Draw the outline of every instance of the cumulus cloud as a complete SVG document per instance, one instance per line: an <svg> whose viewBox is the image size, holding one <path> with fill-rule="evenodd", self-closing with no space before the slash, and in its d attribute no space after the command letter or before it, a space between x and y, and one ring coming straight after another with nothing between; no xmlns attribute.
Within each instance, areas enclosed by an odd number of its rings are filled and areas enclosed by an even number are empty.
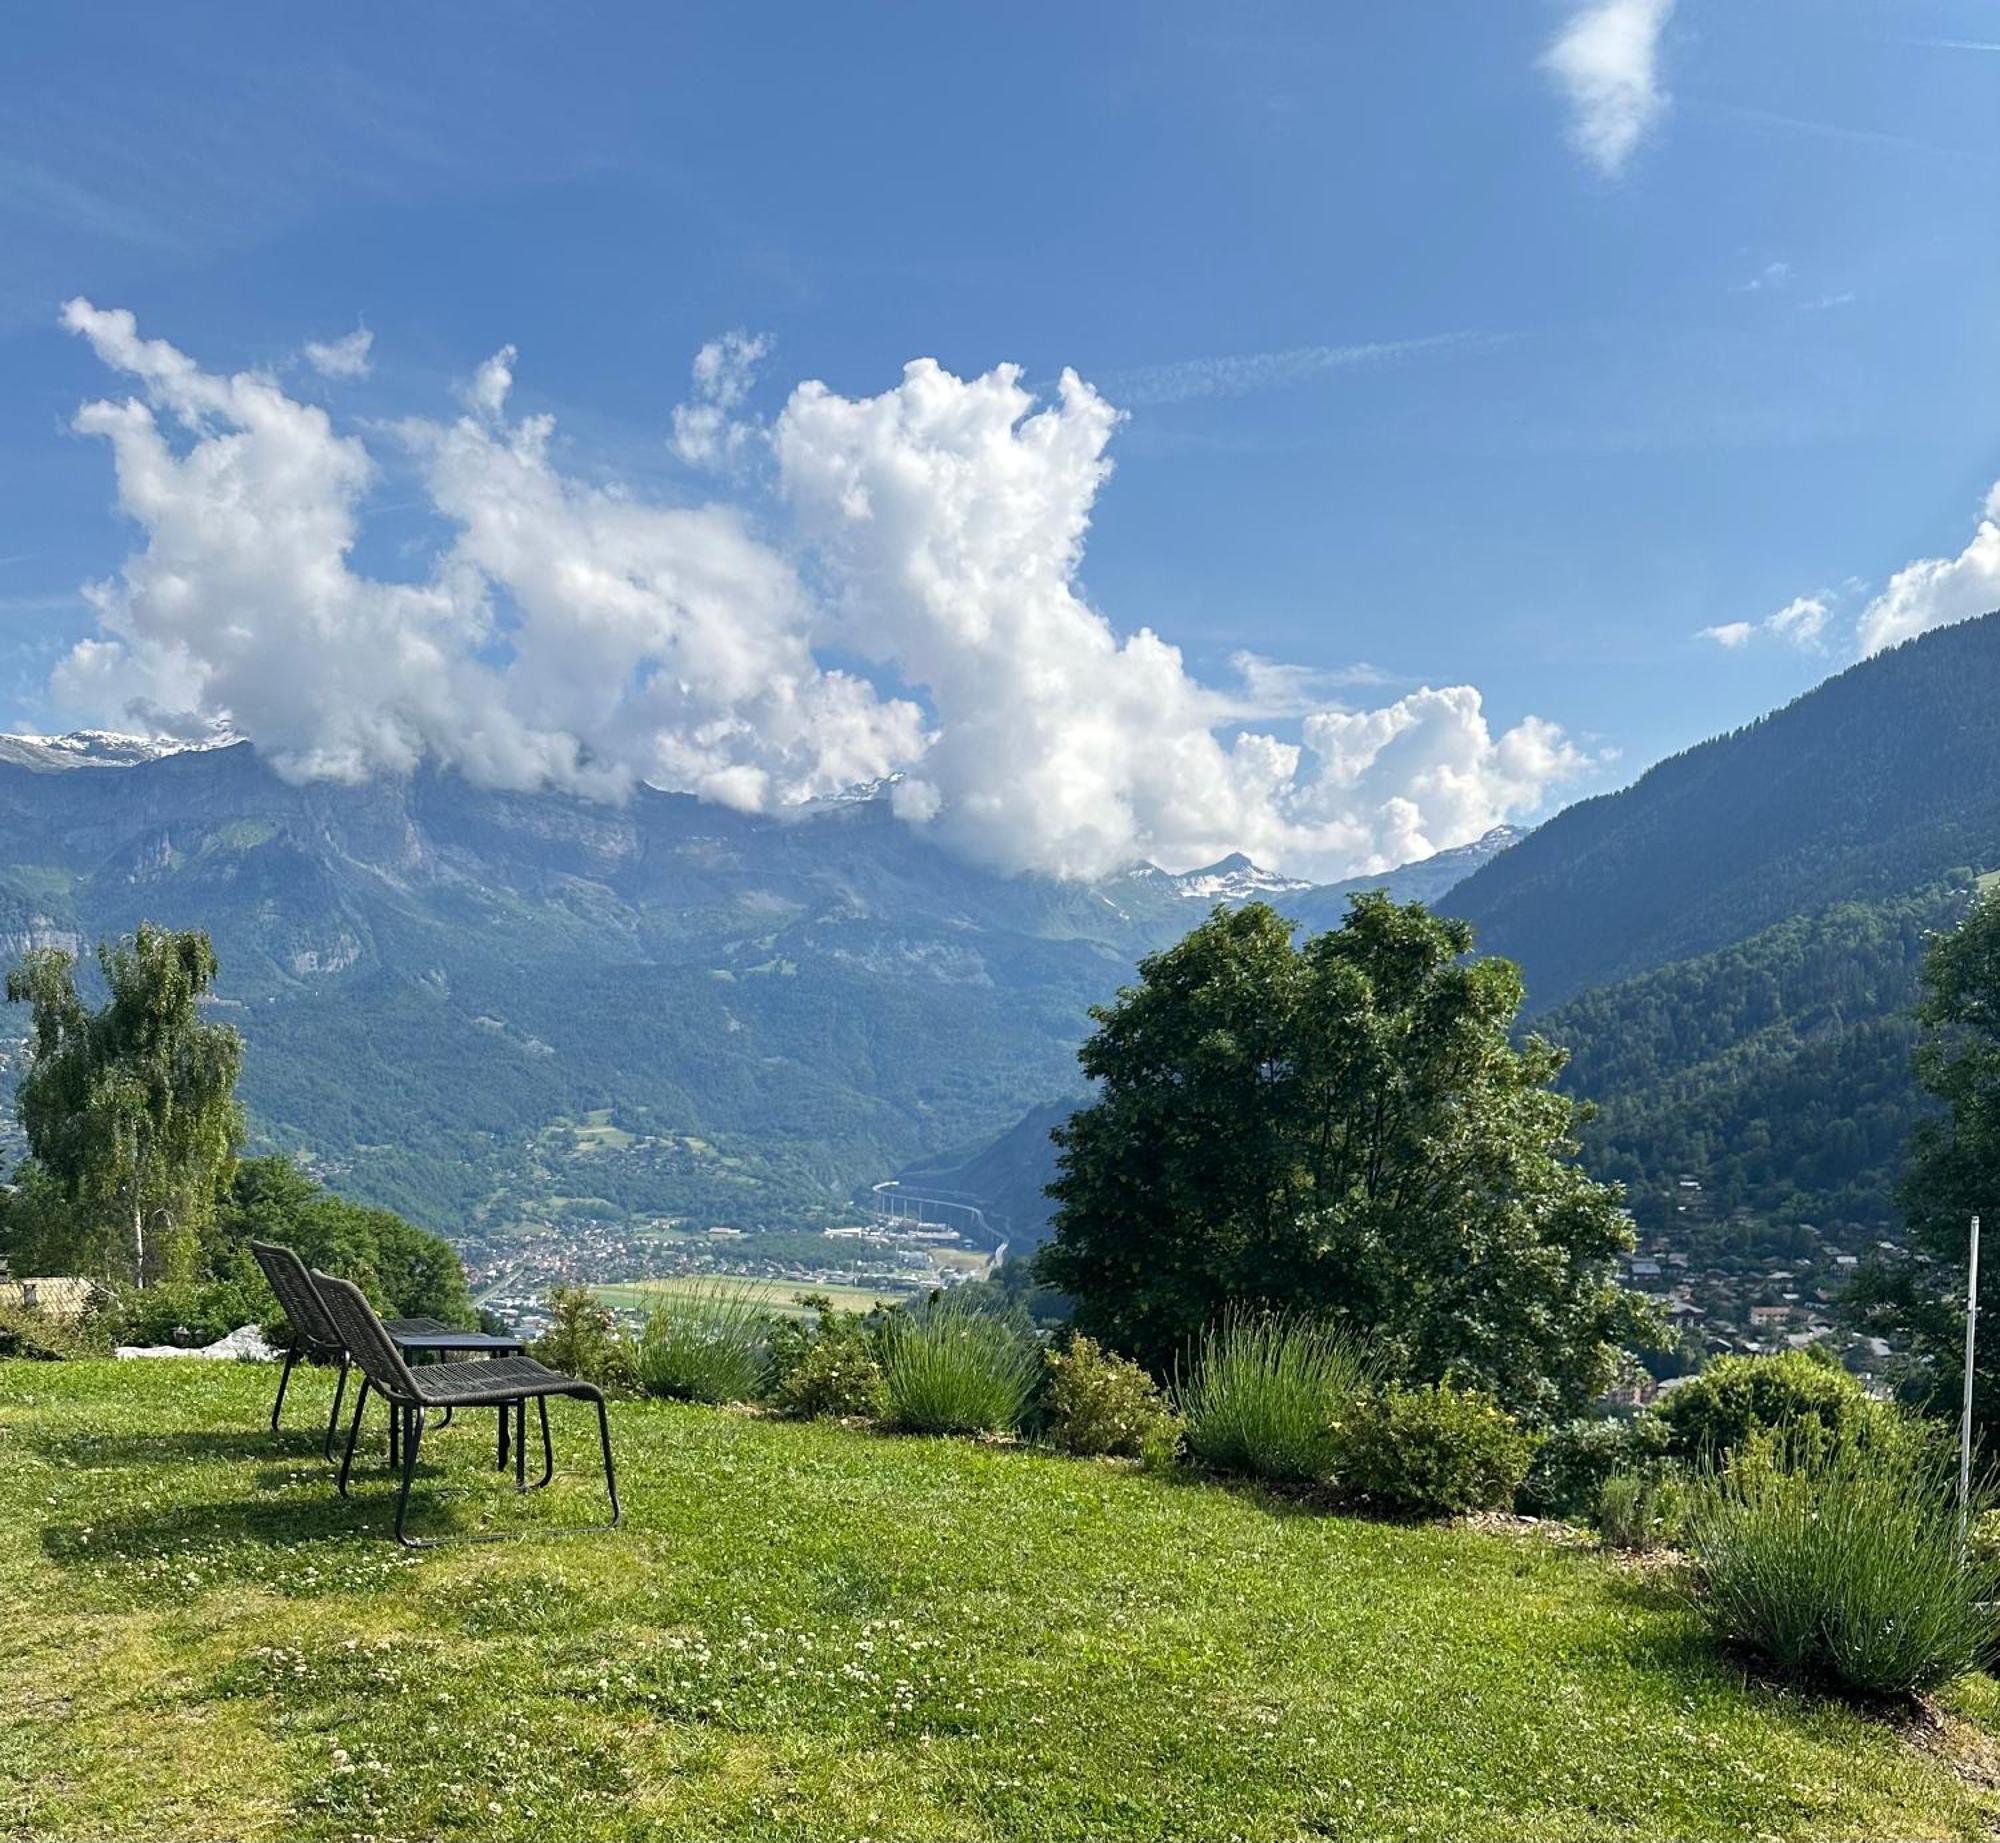
<svg viewBox="0 0 2000 1843"><path fill-rule="evenodd" d="M1760 622L1739 620L1698 629L1697 638L1711 641L1729 650L1740 650L1762 635L1804 652L1824 652L1823 636L1831 613L1828 601L1822 596L1799 597Z"/></svg>
<svg viewBox="0 0 2000 1843"><path fill-rule="evenodd" d="M1570 139L1579 152L1607 177L1618 177L1643 139L1664 116L1670 102L1657 74L1659 41L1676 0L1586 0L1574 10L1540 62L1564 94L1571 112Z"/></svg>
<svg viewBox="0 0 2000 1843"><path fill-rule="evenodd" d="M1529 810L1585 759L1551 727L1531 719L1495 740L1473 688L1422 689L1372 713L1322 712L1305 718L1301 742L1223 728L1232 702L1190 675L1178 649L1145 627L1122 638L1083 597L1077 578L1092 506L1111 469L1106 451L1118 413L1073 371L1062 374L1055 403L1038 408L1011 365L966 381L920 359L895 390L857 401L810 383L795 391L772 431L782 486L830 586L839 641L928 694L939 733L904 790L904 803L962 850L1003 867L1095 876L1142 855L1171 866L1204 862L1233 849L1310 874L1383 866L1473 837L1510 813Z"/></svg>
<svg viewBox="0 0 2000 1843"><path fill-rule="evenodd" d="M139 381L141 397L85 405L76 426L112 444L121 506L147 534L116 580L92 589L101 631L61 663L54 688L71 704L186 727L224 719L257 742L285 774L353 780L435 761L487 786L551 786L616 798L640 777L748 808L807 797L890 772L922 747L921 713L850 676L818 669L805 635L810 608L788 564L755 540L733 509L656 507L564 478L550 461L548 419L504 420L514 355L509 348L479 368L457 422L405 424L437 508L458 530L426 579L402 584L367 577L349 561L374 463L360 441L256 374L213 377L172 346L139 338L131 315L72 301L64 318L109 365Z"/></svg>
<svg viewBox="0 0 2000 1843"><path fill-rule="evenodd" d="M724 469L736 461L757 432L753 424L737 419L734 412L743 404L755 379L757 367L771 350L768 335L752 335L738 328L701 346L692 365L693 400L675 407L672 415L674 451L690 466Z"/></svg>
<svg viewBox="0 0 2000 1843"><path fill-rule="evenodd" d="M367 376L371 369L372 332L365 328L358 329L332 342L308 341L303 348L303 354L310 365L323 376L335 379L353 379Z"/></svg>
<svg viewBox="0 0 2000 1843"><path fill-rule="evenodd" d="M1894 575L1883 590L1863 611L1857 632L1861 651L1869 655L1929 629L2000 609L2000 482L1988 494L1973 538L1956 557L1915 561Z"/></svg>
<svg viewBox="0 0 2000 1843"><path fill-rule="evenodd" d="M143 339L129 314L73 301L64 319L133 390L83 407L76 426L110 444L121 506L144 536L115 577L90 589L99 629L63 660L54 688L82 711L195 732L223 722L251 737L286 775L354 779L435 763L485 784L620 798L639 780L750 810L767 810L895 774L894 811L953 848L1005 869L1089 877L1148 858L1178 869L1238 850L1306 875L1372 870L1468 840L1503 819L1529 814L1589 760L1552 725L1533 717L1495 734L1473 687L1423 687L1369 709L1343 709L1340 696L1380 677L1363 667L1330 674L1242 653L1223 686L1198 680L1173 644L1146 628L1122 635L1084 597L1078 573L1118 414L1088 383L1065 373L1053 403L1037 403L1011 366L966 380L919 360L892 390L860 399L801 384L770 429L777 493L757 525L735 504L667 505L563 470L550 418L512 413L513 348L480 366L456 415L393 425L439 524L435 554L407 581L370 576L353 562L378 461L359 437L259 373L213 374L165 341ZM695 388L725 418L740 409L761 344L747 338L703 349Z"/></svg>

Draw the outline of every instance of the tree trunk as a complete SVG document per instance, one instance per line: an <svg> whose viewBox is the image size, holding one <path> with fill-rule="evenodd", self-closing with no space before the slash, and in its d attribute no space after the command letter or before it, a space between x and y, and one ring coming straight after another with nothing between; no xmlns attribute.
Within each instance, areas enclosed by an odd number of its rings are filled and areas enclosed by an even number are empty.
<svg viewBox="0 0 2000 1843"><path fill-rule="evenodd" d="M137 1286L143 1289L146 1283L145 1264L145 1243L143 1203L135 1192L133 1203L133 1243L135 1255L135 1278Z"/></svg>

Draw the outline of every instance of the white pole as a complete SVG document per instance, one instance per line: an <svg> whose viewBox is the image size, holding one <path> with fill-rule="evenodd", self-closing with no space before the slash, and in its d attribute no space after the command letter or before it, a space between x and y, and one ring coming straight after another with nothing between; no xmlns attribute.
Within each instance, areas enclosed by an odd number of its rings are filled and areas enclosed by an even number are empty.
<svg viewBox="0 0 2000 1843"><path fill-rule="evenodd" d="M1980 1218L1976 1214L1970 1218L1962 1408L1959 1465L1960 1532L1963 1543L1969 1507L1973 1421L1973 1400L1979 1264Z"/></svg>

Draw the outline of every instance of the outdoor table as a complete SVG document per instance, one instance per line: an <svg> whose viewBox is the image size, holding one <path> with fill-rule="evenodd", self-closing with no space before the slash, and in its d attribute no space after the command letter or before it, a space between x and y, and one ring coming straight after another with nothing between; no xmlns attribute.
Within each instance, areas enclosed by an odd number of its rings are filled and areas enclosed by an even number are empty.
<svg viewBox="0 0 2000 1843"><path fill-rule="evenodd" d="M452 1356L480 1355L498 1357L526 1354L524 1341L515 1336L459 1330L433 1319L419 1317L403 1321L388 1329L399 1352L412 1362L439 1361ZM497 1465L504 1470L509 1458L510 1434L508 1409L498 1409ZM390 1467L400 1464L398 1416L390 1415Z"/></svg>

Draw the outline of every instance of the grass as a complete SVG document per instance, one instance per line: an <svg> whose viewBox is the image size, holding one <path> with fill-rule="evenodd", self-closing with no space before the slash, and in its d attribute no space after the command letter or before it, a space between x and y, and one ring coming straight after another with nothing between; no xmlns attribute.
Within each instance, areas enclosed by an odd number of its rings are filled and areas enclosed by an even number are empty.
<svg viewBox="0 0 2000 1843"><path fill-rule="evenodd" d="M1303 1513L1259 1494L981 1444L901 1439L649 1402L613 1409L629 1520L620 1533L406 1554L384 1539L390 1490L371 1467L348 1505L333 1496L310 1430L328 1379L301 1378L298 1431L267 1432L268 1369L161 1363L0 1366L0 1838L85 1840L702 1839L1463 1838L1546 1839L1976 1837L2000 1821L2000 1797L1891 1725L1746 1680L1717 1656L1676 1596L1591 1553L1505 1534L1377 1524ZM425 1441L424 1525L584 1523L599 1513L583 1411L557 1404L558 1485L524 1502L494 1482L484 1416ZM1989 1712L1993 1687L1977 1678L1959 1706Z"/></svg>
<svg viewBox="0 0 2000 1843"><path fill-rule="evenodd" d="M1232 1315L1203 1335L1190 1378L1175 1389L1175 1404L1186 1421L1188 1449L1212 1469L1247 1474L1273 1482L1306 1483L1331 1479L1342 1455L1342 1417L1353 1409L1374 1375L1369 1358L1358 1344L1300 1318L1245 1313Z"/></svg>
<svg viewBox="0 0 2000 1843"><path fill-rule="evenodd" d="M1721 1635L1758 1653L1792 1676L1836 1684L1857 1695L1906 1696L1958 1679L1993 1650L2000 1628L1992 1606L2000 1596L2000 1557L1961 1548L1953 1455L1939 1442L1912 1435L1891 1442L1838 1441L1828 1450L1753 1456L1698 1478L1690 1492L1687 1541L1705 1582L1704 1611ZM1975 1523L1987 1505L1983 1492L1971 1508Z"/></svg>
<svg viewBox="0 0 2000 1843"><path fill-rule="evenodd" d="M762 1395L770 1373L770 1318L757 1296L734 1284L715 1282L686 1297L665 1297L656 1305L637 1343L637 1373L649 1394L714 1404L752 1401Z"/></svg>
<svg viewBox="0 0 2000 1843"><path fill-rule="evenodd" d="M800 1293L825 1293L841 1310L868 1311L875 1306L909 1301L913 1293L839 1284L821 1285L732 1274L726 1277L731 1287L740 1287L757 1297L766 1310L799 1317L812 1317L811 1310L797 1304ZM696 1296L715 1284L715 1276L675 1276L592 1288L599 1300L613 1309L649 1312L664 1299L681 1300Z"/></svg>
<svg viewBox="0 0 2000 1843"><path fill-rule="evenodd" d="M906 1431L927 1434L962 1434L1015 1431L1020 1425L1042 1374L1041 1349L1025 1330L1003 1318L943 1302L895 1317L885 1328L882 1358L888 1421Z"/></svg>

